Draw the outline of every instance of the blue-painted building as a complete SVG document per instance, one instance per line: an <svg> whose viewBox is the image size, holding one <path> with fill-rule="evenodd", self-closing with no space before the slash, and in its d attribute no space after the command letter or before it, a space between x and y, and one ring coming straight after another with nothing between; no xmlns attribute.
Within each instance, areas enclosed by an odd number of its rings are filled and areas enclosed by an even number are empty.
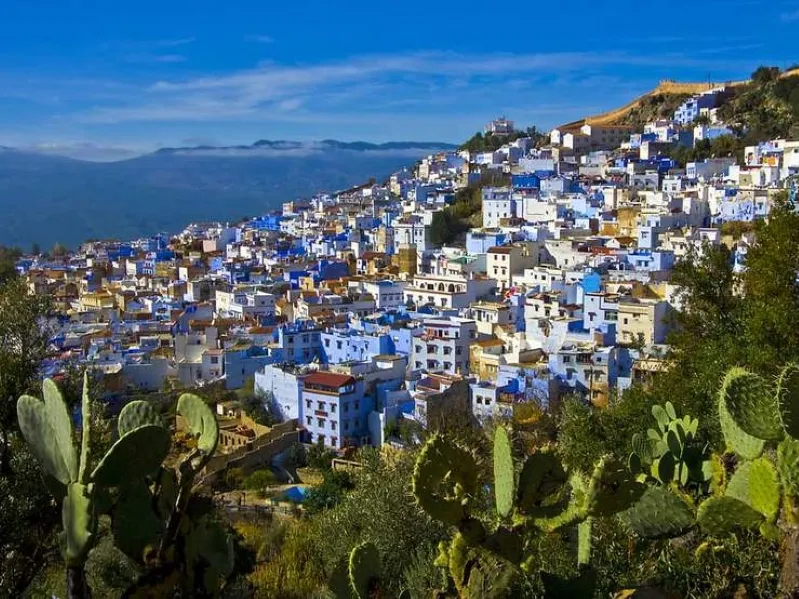
<svg viewBox="0 0 799 599"><path fill-rule="evenodd" d="M394 343L390 335L383 333L371 333L349 329L331 329L325 332L321 333L323 361L333 364L354 361L363 361L368 360L377 355L396 354Z"/></svg>
<svg viewBox="0 0 799 599"><path fill-rule="evenodd" d="M490 248L503 245L508 239L508 235L500 231L479 231L471 230L467 233L466 244L466 248L467 254L472 255L485 254Z"/></svg>
<svg viewBox="0 0 799 599"><path fill-rule="evenodd" d="M298 364L308 364L316 359L323 360L321 338L322 329L318 327L312 321L299 321L277 327L274 342L269 348L269 354L274 362L286 362Z"/></svg>
<svg viewBox="0 0 799 599"><path fill-rule="evenodd" d="M519 190L534 190L540 189L540 177L534 174L529 173L525 174L512 175L512 188Z"/></svg>

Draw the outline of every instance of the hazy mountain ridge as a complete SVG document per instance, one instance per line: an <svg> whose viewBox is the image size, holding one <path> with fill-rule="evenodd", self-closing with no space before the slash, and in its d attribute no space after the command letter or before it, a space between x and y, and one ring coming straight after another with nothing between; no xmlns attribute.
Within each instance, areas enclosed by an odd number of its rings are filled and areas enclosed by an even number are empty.
<svg viewBox="0 0 799 599"><path fill-rule="evenodd" d="M380 180L429 153L453 148L452 144L421 142L392 142L385 144L325 141L316 143L260 140L251 146L190 148L162 150L135 158L114 162L89 162L63 156L8 149L0 153L0 245L17 245L27 250L34 241L46 248L59 241L71 247L89 238L134 238L162 231L175 232L193 220L234 220L275 209L281 202L322 192L343 189L374 177Z"/></svg>

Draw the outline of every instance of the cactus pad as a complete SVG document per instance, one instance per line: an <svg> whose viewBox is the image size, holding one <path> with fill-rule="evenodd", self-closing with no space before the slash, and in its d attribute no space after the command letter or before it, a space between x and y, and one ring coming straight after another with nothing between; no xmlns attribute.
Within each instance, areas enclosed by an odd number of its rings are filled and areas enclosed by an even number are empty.
<svg viewBox="0 0 799 599"><path fill-rule="evenodd" d="M697 519L702 529L710 534L721 536L729 533L739 528L750 529L757 528L763 521L763 516L747 504L735 498L728 496L714 496L700 504L697 514Z"/></svg>
<svg viewBox="0 0 799 599"><path fill-rule="evenodd" d="M109 487L116 487L130 480L143 477L156 471L168 453L171 440L169 433L164 427L151 425L147 425L133 430L123 436L112 446L92 473L92 480L101 485Z"/></svg>
<svg viewBox="0 0 799 599"><path fill-rule="evenodd" d="M577 560L578 564L586 564L590 563L591 544L592 534L592 520L590 517L579 523L577 527L578 536L577 551Z"/></svg>
<svg viewBox="0 0 799 599"><path fill-rule="evenodd" d="M514 484L514 467L509 436L507 430L500 426L495 430L493 455L494 465L494 489L497 512L501 517L507 517L512 511L515 491Z"/></svg>
<svg viewBox="0 0 799 599"><path fill-rule="evenodd" d="M779 377L777 387L777 393L783 426L787 434L795 439L799 439L799 365L795 364L789 364L782 371Z"/></svg>
<svg viewBox="0 0 799 599"><path fill-rule="evenodd" d="M585 513L594 516L608 516L627 509L637 502L641 497L645 489L644 485L635 480L632 473L618 460L604 458L595 469L590 481L586 495Z"/></svg>
<svg viewBox="0 0 799 599"><path fill-rule="evenodd" d="M549 452L536 452L527 457L520 474L517 497L517 505L520 511L526 514L535 516L550 515L557 511L557 504L561 501L567 478L566 474L560 462L554 454Z"/></svg>
<svg viewBox="0 0 799 599"><path fill-rule="evenodd" d="M669 484L674 477L675 471L675 460L673 454L666 452L659 458L655 459L652 464L651 469L652 476L663 484Z"/></svg>
<svg viewBox="0 0 799 599"><path fill-rule="evenodd" d="M332 573L328 586L332 594L335 599L351 599L352 595L350 590L348 568L348 559L342 558L337 564Z"/></svg>
<svg viewBox="0 0 799 599"><path fill-rule="evenodd" d="M725 376L721 391L721 400L725 402L729 414L740 428L750 435L763 440L779 440L783 435L783 429L778 412L778 408L775 393L767 381L761 377L737 366L729 370Z"/></svg>
<svg viewBox="0 0 799 599"><path fill-rule="evenodd" d="M163 421L160 415L150 402L139 400L135 400L125 405L119 414L117 426L120 437L133 430L142 426L149 425L154 425L163 426Z"/></svg>
<svg viewBox="0 0 799 599"><path fill-rule="evenodd" d="M761 455L765 445L765 441L749 434L739 427L732 417L727 409L725 399L720 396L718 407L719 415L719 419L726 446L727 452L732 452L745 459L754 459Z"/></svg>
<svg viewBox="0 0 799 599"><path fill-rule="evenodd" d="M349 569L349 574L350 588L356 599L370 599L374 588L381 575L381 562L379 553L375 545L367 542L355 547L350 554L348 571Z"/></svg>
<svg viewBox="0 0 799 599"><path fill-rule="evenodd" d="M468 516L468 499L476 493L478 487L477 468L474 458L469 452L440 435L435 435L427 441L420 452L415 465L412 484L413 493L421 507L433 518L449 525L457 525Z"/></svg>
<svg viewBox="0 0 799 599"><path fill-rule="evenodd" d="M112 519L112 529L115 546L132 559L141 562L145 548L156 541L164 527L164 521L157 517L153 509L153 498L148 487L143 480L136 480L121 490L120 495Z"/></svg>
<svg viewBox="0 0 799 599"><path fill-rule="evenodd" d="M779 509L781 496L776 469L770 460L762 457L755 460L741 463L731 478L726 490L726 496L740 500L761 514L769 521L775 521Z"/></svg>
<svg viewBox="0 0 799 599"><path fill-rule="evenodd" d="M682 498L663 487L656 486L647 488L638 502L621 515L633 533L644 538L667 538L679 536L691 528L694 523L694 516L691 508Z"/></svg>
<svg viewBox="0 0 799 599"><path fill-rule="evenodd" d="M78 462L74 445L74 432L71 418L61 392L51 379L45 378L43 382L43 398L47 416L56 438L58 445L61 449L64 461L69 469L70 479L74 481L78 481Z"/></svg>
<svg viewBox="0 0 799 599"><path fill-rule="evenodd" d="M185 393L180 396L177 406L177 412L186 419L192 432L197 438L197 448L207 456L213 455L218 441L218 426L216 418L213 412L201 398L192 394Z"/></svg>
<svg viewBox="0 0 799 599"><path fill-rule="evenodd" d="M64 529L59 537L62 553L68 566L83 564L93 544L96 533L96 522L94 506L92 498L93 485L83 485L79 483L70 483L67 487L67 493L62 504L62 521Z"/></svg>
<svg viewBox="0 0 799 599"><path fill-rule="evenodd" d="M59 441L60 435L56 433L52 418L48 409L44 402L31 396L22 395L17 402L17 414L20 428L33 453L41 463L47 473L64 485L77 480L77 462L74 456L74 447L70 441L68 448L62 447ZM71 459L73 463L67 463Z"/></svg>
<svg viewBox="0 0 799 599"><path fill-rule="evenodd" d="M656 404L652 406L651 410L652 414L656 421L661 433L665 433L668 427L670 420L669 416L666 411L662 406Z"/></svg>
<svg viewBox="0 0 799 599"><path fill-rule="evenodd" d="M778 445L777 452L777 466L782 484L786 494L795 497L799 496L799 441L790 438L786 438Z"/></svg>

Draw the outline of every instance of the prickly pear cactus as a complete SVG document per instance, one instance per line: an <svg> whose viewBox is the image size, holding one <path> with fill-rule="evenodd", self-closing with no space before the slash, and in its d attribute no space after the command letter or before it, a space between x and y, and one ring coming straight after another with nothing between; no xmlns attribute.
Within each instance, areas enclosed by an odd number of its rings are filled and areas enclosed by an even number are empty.
<svg viewBox="0 0 799 599"><path fill-rule="evenodd" d="M192 467L197 471L201 470L214 453L218 442L218 424L214 413L200 397L186 393L180 396L177 405L177 411L188 423L191 431L197 440L197 449L200 455L192 460Z"/></svg>
<svg viewBox="0 0 799 599"><path fill-rule="evenodd" d="M477 465L472 454L441 435L433 436L421 450L414 469L413 492L419 505L433 518L458 529L451 542L441 544L436 565L445 569L456 587L460 598L512 597L522 571L529 559L525 552L537 546L535 537L566 528L576 533L579 524L578 558L586 562L590 554L591 516L613 514L630 506L644 489L624 466L606 458L600 459L590 478L575 472L569 475L553 451L540 450L527 457L521 469L517 485L508 431L498 427L494 437L494 494L501 523L492 522L484 523L470 515L470 505L482 485L477 479Z"/></svg>
<svg viewBox="0 0 799 599"><path fill-rule="evenodd" d="M622 515L622 519L626 522L632 532L644 538L668 538L680 536L692 528L695 522L695 518L692 506L684 498L677 495L667 488L659 486L649 486L639 500Z"/></svg>
<svg viewBox="0 0 799 599"><path fill-rule="evenodd" d="M171 442L169 431L162 426L148 424L128 432L117 440L102 459L93 472L92 477L97 483L107 487L117 487L126 482L141 478L156 471L168 453Z"/></svg>
<svg viewBox="0 0 799 599"><path fill-rule="evenodd" d="M163 426L163 421L159 413L151 403L141 400L135 400L125 405L121 411L118 418L117 425L118 432L120 437L137 428L147 425Z"/></svg>
<svg viewBox="0 0 799 599"><path fill-rule="evenodd" d="M355 547L350 554L348 570L350 589L356 599L370 599L375 588L379 583L381 572L381 562L379 552L374 544L368 542Z"/></svg>
<svg viewBox="0 0 799 599"><path fill-rule="evenodd" d="M496 431L494 439L494 489L497 512L503 517L509 516L513 507L515 488L515 475L509 435L505 428L499 427Z"/></svg>
<svg viewBox="0 0 799 599"><path fill-rule="evenodd" d="M735 422L743 431L752 436L767 441L773 441L781 439L784 433L782 424L780 420L776 395L770 384L761 377L742 368L735 368L729 370L726 375L722 387L721 396L730 415Z"/></svg>
<svg viewBox="0 0 799 599"><path fill-rule="evenodd" d="M697 514L697 520L703 530L713 535L719 536L727 534L737 529L756 529L763 521L763 516L754 509L742 501L729 496L712 497L700 504Z"/></svg>
<svg viewBox="0 0 799 599"><path fill-rule="evenodd" d="M65 485L78 480L78 464L73 443L74 433L71 420L59 391L51 379L45 379L43 386L44 394L44 401L27 395L20 397L17 403L17 412L20 429L31 449L48 474Z"/></svg>
<svg viewBox="0 0 799 599"><path fill-rule="evenodd" d="M698 427L698 420L687 415L679 419L671 402L666 402L665 407L654 405L651 412L657 424L657 429L648 429L646 436L636 433L632 439L632 450L627 463L629 470L639 476L640 480L645 481L650 477L665 485L674 482L684 487L691 483L705 485L709 483L710 464L706 449L698 445L696 438Z"/></svg>
<svg viewBox="0 0 799 599"><path fill-rule="evenodd" d="M473 456L467 451L440 435L434 435L422 448L415 465L412 482L413 493L419 504L431 517L446 524L456 526L468 517L470 500L477 493L477 466Z"/></svg>

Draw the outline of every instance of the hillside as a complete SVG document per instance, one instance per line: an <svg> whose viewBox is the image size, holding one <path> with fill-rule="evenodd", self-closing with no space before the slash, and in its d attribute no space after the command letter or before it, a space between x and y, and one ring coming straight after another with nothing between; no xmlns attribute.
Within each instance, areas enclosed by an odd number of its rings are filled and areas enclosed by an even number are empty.
<svg viewBox="0 0 799 599"><path fill-rule="evenodd" d="M760 86L751 79L738 81L692 83L663 80L652 90L635 98L623 106L601 113L566 123L558 127L562 131L574 131L586 124L599 125L626 124L642 127L645 122L670 115L688 97L715 88L724 87L731 91L733 97L748 91L753 85ZM777 75L777 80L790 82L799 80L799 68L791 68Z"/></svg>
<svg viewBox="0 0 799 599"><path fill-rule="evenodd" d="M218 219L233 220L274 209L284 201L321 192L346 188L374 177L380 179L432 152L455 147L441 143L396 142L378 145L361 142L328 142L309 143L263 141L256 145L231 148L172 148L121 162L96 163L49 155L41 155L8 149L0 151L0 245L28 248L34 241L46 248L57 242L73 246L89 238L133 238L161 231L175 232L191 221Z"/></svg>

